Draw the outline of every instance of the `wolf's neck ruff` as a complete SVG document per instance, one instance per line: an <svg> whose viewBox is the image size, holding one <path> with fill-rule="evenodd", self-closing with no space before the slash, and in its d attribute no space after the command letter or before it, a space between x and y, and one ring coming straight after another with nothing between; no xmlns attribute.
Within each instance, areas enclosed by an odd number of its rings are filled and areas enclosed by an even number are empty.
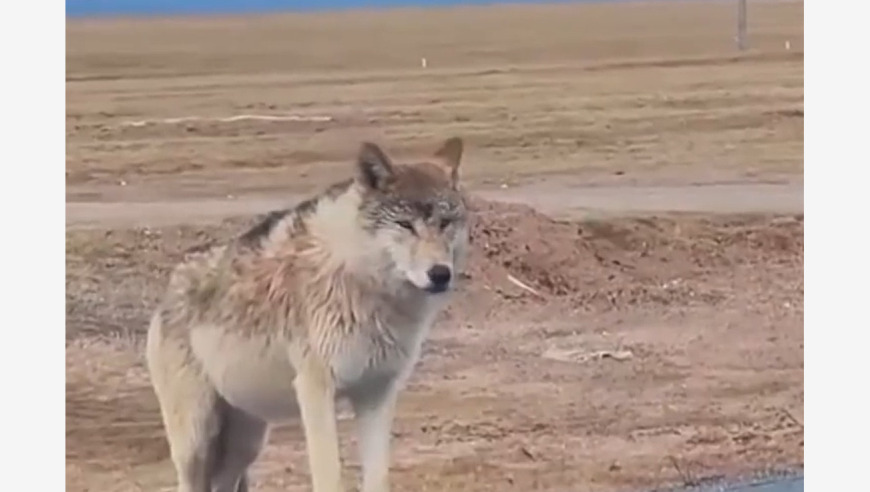
<svg viewBox="0 0 870 492"><path fill-rule="evenodd" d="M364 192L355 182L345 182L333 186L324 194L306 201L287 211L277 221L272 214L251 230L261 229L262 236L258 238L247 236L248 244L260 249L262 258L280 262L284 261L293 263L293 268L302 269L312 276L311 282L318 278L351 276L371 289L392 291L399 285L390 285L382 270L390 267L388 257L374 245L372 235L365 227L362 209Z"/></svg>

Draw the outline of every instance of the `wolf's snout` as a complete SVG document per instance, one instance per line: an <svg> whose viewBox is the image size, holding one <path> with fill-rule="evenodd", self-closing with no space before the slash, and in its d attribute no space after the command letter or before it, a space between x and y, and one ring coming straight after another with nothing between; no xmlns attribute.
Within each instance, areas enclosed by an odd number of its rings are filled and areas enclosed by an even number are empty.
<svg viewBox="0 0 870 492"><path fill-rule="evenodd" d="M442 292L446 290L449 285L452 275L451 269L447 266L442 264L438 264L429 269L427 274L431 283L431 286L430 290L434 292Z"/></svg>

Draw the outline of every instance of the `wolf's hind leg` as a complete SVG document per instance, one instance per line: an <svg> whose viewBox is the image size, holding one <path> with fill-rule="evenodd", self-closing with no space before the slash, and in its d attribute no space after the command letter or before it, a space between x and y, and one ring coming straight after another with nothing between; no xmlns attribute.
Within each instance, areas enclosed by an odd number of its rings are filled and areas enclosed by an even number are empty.
<svg viewBox="0 0 870 492"><path fill-rule="evenodd" d="M179 346L166 343L159 337L160 333L153 327L149 334L147 361L153 388L158 401L172 460L177 473L177 492L211 492L210 477L219 446L217 439L221 425L220 399L213 387L196 365Z"/></svg>
<svg viewBox="0 0 870 492"><path fill-rule="evenodd" d="M220 435L220 455L217 459L211 479L212 492L248 492L248 479L247 472L249 467L257 458L267 438L268 432L268 427L267 423L237 408L225 404Z"/></svg>
<svg viewBox="0 0 870 492"><path fill-rule="evenodd" d="M172 459L176 469L178 482L178 492L211 492L210 478L219 450L218 436L220 431L221 418L217 395L212 388L203 381L197 381L181 370L170 385L158 386L157 394Z"/></svg>

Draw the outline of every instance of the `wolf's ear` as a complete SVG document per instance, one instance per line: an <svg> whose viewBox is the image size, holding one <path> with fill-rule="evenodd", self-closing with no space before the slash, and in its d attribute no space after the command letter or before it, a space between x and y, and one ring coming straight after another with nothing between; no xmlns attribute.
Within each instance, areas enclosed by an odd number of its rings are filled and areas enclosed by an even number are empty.
<svg viewBox="0 0 870 492"><path fill-rule="evenodd" d="M393 178L394 174L393 166L388 156L375 143L365 142L360 147L357 158L357 180L366 187L370 189L383 189L387 182Z"/></svg>
<svg viewBox="0 0 870 492"><path fill-rule="evenodd" d="M455 187L458 182L458 171L460 164L463 151L463 142L461 138L457 137L453 137L446 140L442 145L434 154L444 166L446 166L450 174L451 180Z"/></svg>

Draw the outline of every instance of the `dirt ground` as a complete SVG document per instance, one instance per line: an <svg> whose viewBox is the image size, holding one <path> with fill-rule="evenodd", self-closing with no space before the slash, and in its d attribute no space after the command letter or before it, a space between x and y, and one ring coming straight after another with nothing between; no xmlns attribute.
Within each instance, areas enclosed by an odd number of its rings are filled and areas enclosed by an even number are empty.
<svg viewBox="0 0 870 492"><path fill-rule="evenodd" d="M803 4L752 2L749 53L733 53L733 4L714 3L524 6L238 18L69 21L67 40L67 488L74 491L172 491L174 479L156 405L143 367L142 334L171 267L186 248L236 234L258 214L285 205L348 173L350 159L361 138L374 138L401 156L426 151L454 133L467 139L465 175L475 195L474 252L457 300L434 329L418 369L402 397L395 432L394 486L396 491L636 491L803 465ZM300 430L294 426L277 430L254 470L257 491L307 490L307 467ZM358 472L351 421L340 422L349 475Z"/></svg>

